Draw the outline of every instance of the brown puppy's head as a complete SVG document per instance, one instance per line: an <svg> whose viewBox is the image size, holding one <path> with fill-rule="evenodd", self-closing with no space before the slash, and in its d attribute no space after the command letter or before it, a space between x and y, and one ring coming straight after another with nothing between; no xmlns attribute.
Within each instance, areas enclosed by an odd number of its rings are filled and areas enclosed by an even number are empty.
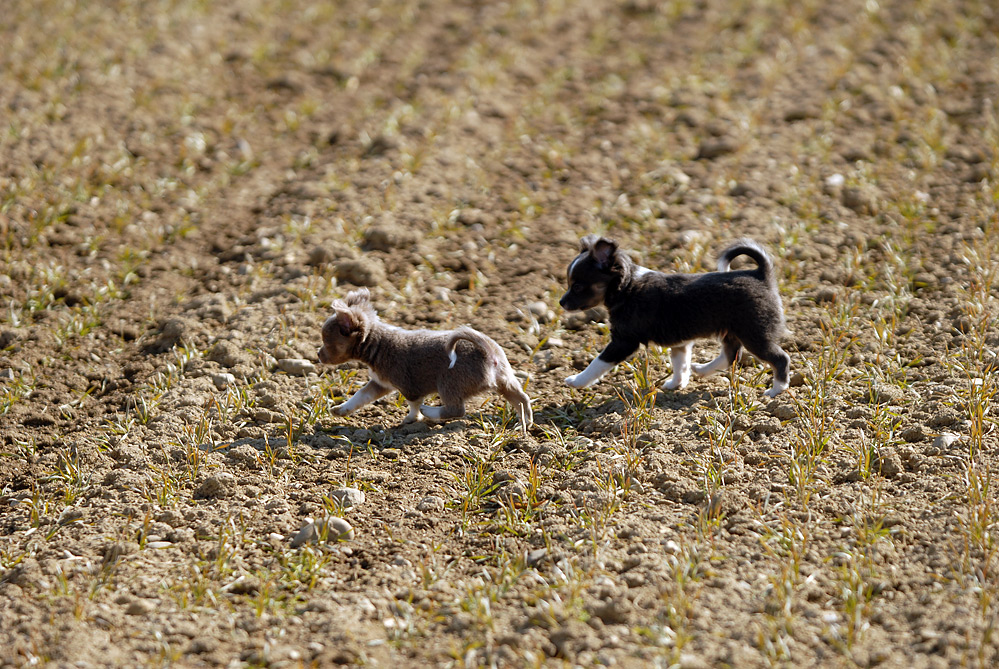
<svg viewBox="0 0 999 669"><path fill-rule="evenodd" d="M580 240L580 253L570 264L567 271L567 279L568 289L559 302L565 310L585 310L602 304L609 283L615 272L618 262L618 244L613 240L595 235L587 235Z"/></svg>
<svg viewBox="0 0 999 669"><path fill-rule="evenodd" d="M356 358L355 351L357 344L364 339L370 329L371 323L378 318L371 306L369 292L365 287L348 294L344 300L335 300L332 305L334 312L324 323L322 329L322 344L317 353L320 362L327 364L340 364Z"/></svg>

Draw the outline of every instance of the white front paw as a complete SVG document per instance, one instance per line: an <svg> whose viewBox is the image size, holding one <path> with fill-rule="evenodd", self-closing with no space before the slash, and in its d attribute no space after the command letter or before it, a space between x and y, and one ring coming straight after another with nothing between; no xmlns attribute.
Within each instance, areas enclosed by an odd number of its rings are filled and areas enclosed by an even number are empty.
<svg viewBox="0 0 999 669"><path fill-rule="evenodd" d="M576 388L583 388L586 384L578 378L582 375L577 374L567 377L565 380L566 384L571 387Z"/></svg>
<svg viewBox="0 0 999 669"><path fill-rule="evenodd" d="M346 402L336 406L332 409L332 413L338 416L345 416L350 414L351 410L346 407Z"/></svg>
<svg viewBox="0 0 999 669"><path fill-rule="evenodd" d="M674 376L663 384L663 388L667 390L675 390L680 389L686 386L689 381L689 377L680 377Z"/></svg>

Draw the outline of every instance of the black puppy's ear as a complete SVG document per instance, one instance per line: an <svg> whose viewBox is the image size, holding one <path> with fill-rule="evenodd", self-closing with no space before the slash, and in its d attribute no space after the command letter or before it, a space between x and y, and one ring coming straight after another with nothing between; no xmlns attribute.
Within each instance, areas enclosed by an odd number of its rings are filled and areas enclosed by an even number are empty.
<svg viewBox="0 0 999 669"><path fill-rule="evenodd" d="M345 297L345 302L348 306L352 306L370 303L370 294L368 288L361 288L351 292Z"/></svg>
<svg viewBox="0 0 999 669"><path fill-rule="evenodd" d="M590 234L580 238L579 251L581 253L592 251L594 243L600 238L594 234Z"/></svg>
<svg viewBox="0 0 999 669"><path fill-rule="evenodd" d="M617 242L606 238L601 238L592 244L591 255L596 262L601 270L607 270L613 265L617 251Z"/></svg>

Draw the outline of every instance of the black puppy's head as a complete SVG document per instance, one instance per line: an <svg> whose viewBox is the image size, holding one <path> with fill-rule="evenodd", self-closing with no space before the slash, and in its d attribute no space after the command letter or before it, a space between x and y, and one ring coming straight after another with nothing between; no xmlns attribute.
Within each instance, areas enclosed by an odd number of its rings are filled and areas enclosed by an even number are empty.
<svg viewBox="0 0 999 669"><path fill-rule="evenodd" d="M585 310L602 304L608 285L618 268L618 244L613 240L595 235L587 235L580 240L580 253L570 264L567 271L567 279L568 289L559 302L565 310Z"/></svg>

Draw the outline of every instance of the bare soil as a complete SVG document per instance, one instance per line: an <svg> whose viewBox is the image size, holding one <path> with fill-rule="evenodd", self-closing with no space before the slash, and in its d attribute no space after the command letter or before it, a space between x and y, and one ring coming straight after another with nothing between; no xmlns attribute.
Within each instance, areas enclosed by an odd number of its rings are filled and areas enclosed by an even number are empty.
<svg viewBox="0 0 999 669"><path fill-rule="evenodd" d="M0 666L331 666L785 666L988 667L999 658L994 417L999 255L999 12L989 0L724 2L716 0L477 3L431 0L325 3L274 0L78 3L14 0L0 28ZM718 249L741 235L764 242L775 258L790 331L792 389L769 401L770 369L754 360L676 391L657 390L670 374L668 352L649 348L584 392L564 385L608 340L603 313L563 314L557 303L580 235L610 234L647 266L665 271L710 271ZM484 396L463 420L399 427L406 405L393 396L343 419L329 411L367 380L362 367L318 365L319 328L333 299L367 285L384 320L405 327L475 326L501 343L533 400L536 424L526 440L502 400ZM329 514L346 520L351 533L319 532ZM715 356L717 342L696 344L698 362Z"/></svg>

